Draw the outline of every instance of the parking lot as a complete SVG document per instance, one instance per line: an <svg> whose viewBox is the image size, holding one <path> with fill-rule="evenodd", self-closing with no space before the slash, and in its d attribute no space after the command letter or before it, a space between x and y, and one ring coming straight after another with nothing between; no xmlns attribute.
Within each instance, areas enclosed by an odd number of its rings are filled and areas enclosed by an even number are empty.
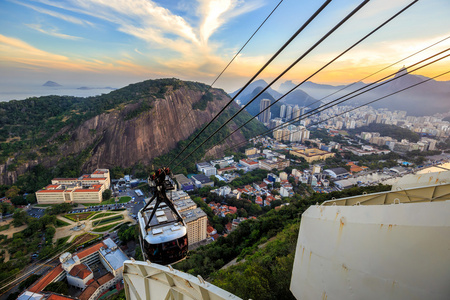
<svg viewBox="0 0 450 300"><path fill-rule="evenodd" d="M136 215L141 208L145 205L144 196L137 196L134 189L127 188L127 189L122 190L116 194L119 198L124 196L128 196L132 198L129 202L123 203L117 203L104 205L86 206L80 204L75 208L68 213L72 214L75 213L90 212L111 210L124 208L129 210L131 215L132 214ZM38 207L30 207L27 211L29 215L33 217L38 218L42 217L45 213L46 208Z"/></svg>

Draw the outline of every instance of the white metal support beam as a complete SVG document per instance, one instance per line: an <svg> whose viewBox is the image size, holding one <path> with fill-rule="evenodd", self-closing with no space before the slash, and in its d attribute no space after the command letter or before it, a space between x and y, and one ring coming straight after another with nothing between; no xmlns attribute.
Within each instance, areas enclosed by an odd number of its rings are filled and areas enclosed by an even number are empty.
<svg viewBox="0 0 450 300"><path fill-rule="evenodd" d="M240 298L205 281L200 276L196 277L189 274L184 273L175 269L148 262L134 261L125 261L123 274L125 285L128 300L139 300L143 299L150 300L154 299L179 300L239 300Z"/></svg>

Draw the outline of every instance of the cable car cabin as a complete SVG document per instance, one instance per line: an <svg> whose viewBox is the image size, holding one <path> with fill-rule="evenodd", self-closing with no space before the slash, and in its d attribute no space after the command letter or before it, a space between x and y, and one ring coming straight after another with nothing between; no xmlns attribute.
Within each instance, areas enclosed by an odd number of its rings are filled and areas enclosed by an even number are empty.
<svg viewBox="0 0 450 300"><path fill-rule="evenodd" d="M150 207L148 211L141 210L138 215L140 230L141 247L145 258L154 263L164 265L173 264L186 258L188 249L187 227L182 219L178 218L177 214L170 209L167 205L161 203L155 212L150 222L148 222L154 208Z"/></svg>

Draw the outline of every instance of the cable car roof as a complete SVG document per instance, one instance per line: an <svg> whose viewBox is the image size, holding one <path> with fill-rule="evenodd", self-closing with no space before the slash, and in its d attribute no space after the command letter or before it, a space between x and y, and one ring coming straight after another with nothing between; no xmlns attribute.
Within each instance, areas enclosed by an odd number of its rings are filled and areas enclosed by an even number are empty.
<svg viewBox="0 0 450 300"><path fill-rule="evenodd" d="M145 231L145 227L151 214L151 211L147 211L143 212L143 217L141 213L138 214L138 218L141 232L143 233L146 232L144 239L149 243L153 244L157 244L166 242L177 239L186 235L187 231L186 226L182 223L177 221L175 214L166 206L161 209L161 205L157 210L155 214L150 222L150 227Z"/></svg>

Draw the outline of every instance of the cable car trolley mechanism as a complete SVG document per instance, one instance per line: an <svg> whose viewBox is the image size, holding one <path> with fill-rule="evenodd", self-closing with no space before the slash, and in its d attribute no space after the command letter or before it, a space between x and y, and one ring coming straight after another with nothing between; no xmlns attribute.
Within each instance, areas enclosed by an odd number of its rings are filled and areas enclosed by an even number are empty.
<svg viewBox="0 0 450 300"><path fill-rule="evenodd" d="M145 259L158 264L166 265L175 263L186 258L187 254L188 246L187 227L178 211L176 209L171 199L167 198L167 191L174 190L173 177L169 168L159 168L158 170L148 178L148 182L153 195L149 202L142 208L138 215L141 248Z"/></svg>

